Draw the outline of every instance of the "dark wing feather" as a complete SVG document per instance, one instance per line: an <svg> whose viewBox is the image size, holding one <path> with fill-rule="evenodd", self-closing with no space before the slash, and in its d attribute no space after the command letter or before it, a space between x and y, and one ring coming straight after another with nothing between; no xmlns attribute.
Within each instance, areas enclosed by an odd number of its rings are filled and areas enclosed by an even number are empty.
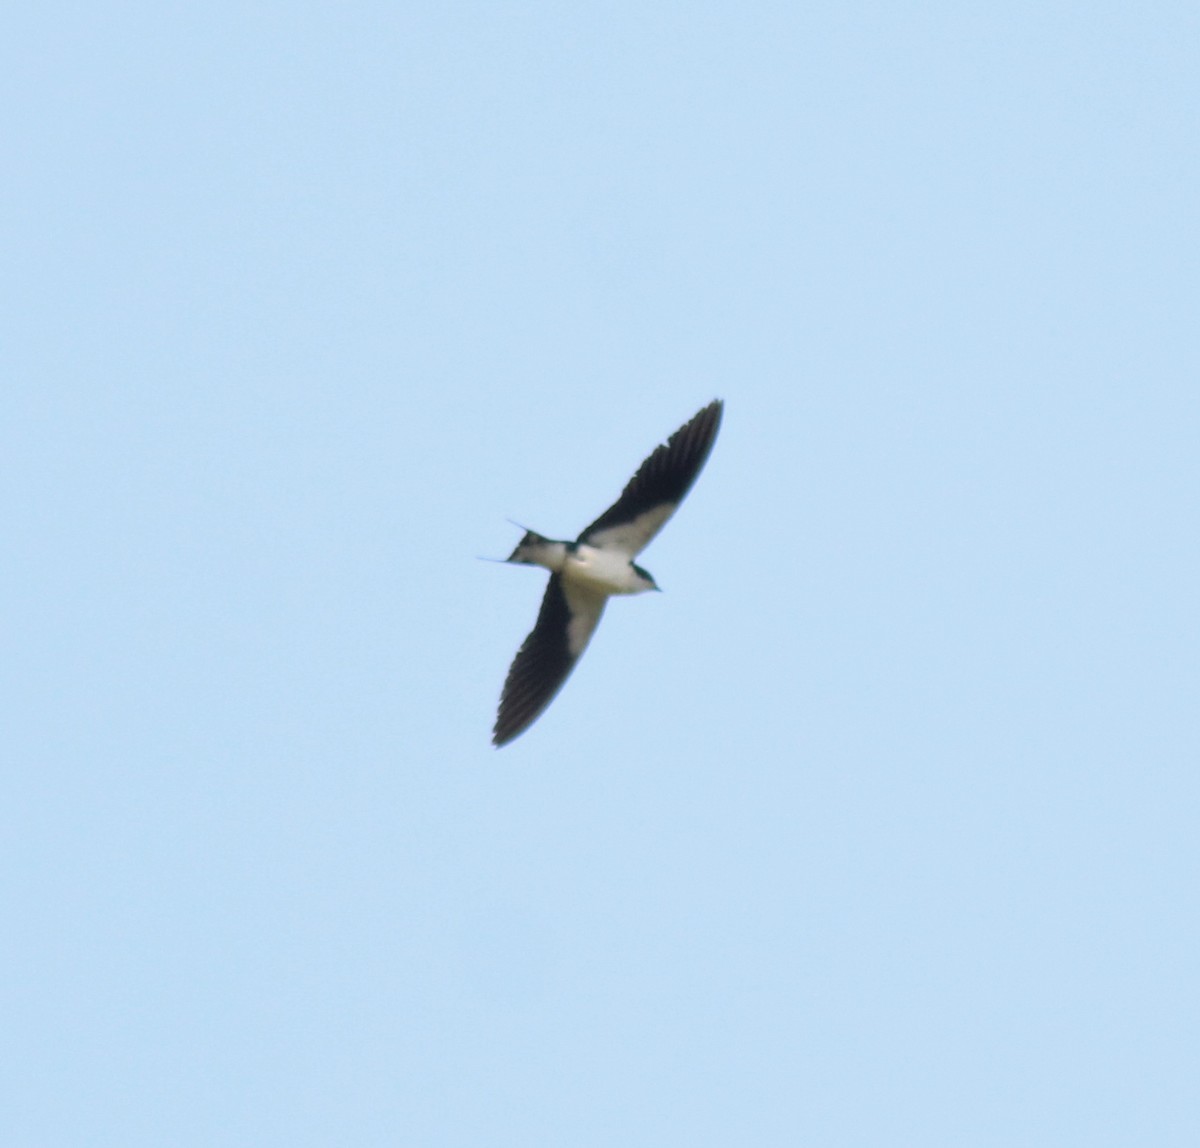
<svg viewBox="0 0 1200 1148"><path fill-rule="evenodd" d="M709 456L721 422L723 403L718 399L701 410L644 461L617 501L582 532L577 541L604 548L618 549L634 557L645 547L671 515L690 489Z"/></svg>
<svg viewBox="0 0 1200 1148"><path fill-rule="evenodd" d="M548 706L567 679L593 632L603 610L605 598L572 589L566 591L560 575L551 574L536 623L520 648L509 670L503 689L493 733L493 744L498 747L507 744L527 729Z"/></svg>

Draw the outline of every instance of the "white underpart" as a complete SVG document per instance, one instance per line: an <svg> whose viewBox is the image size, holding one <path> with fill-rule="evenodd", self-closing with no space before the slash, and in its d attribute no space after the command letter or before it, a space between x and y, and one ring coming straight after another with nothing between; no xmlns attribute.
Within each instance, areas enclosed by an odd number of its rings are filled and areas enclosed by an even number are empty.
<svg viewBox="0 0 1200 1148"><path fill-rule="evenodd" d="M564 582L601 595L634 594L650 589L651 585L633 569L626 555L617 551L597 548L586 544L581 544L566 555L561 571Z"/></svg>

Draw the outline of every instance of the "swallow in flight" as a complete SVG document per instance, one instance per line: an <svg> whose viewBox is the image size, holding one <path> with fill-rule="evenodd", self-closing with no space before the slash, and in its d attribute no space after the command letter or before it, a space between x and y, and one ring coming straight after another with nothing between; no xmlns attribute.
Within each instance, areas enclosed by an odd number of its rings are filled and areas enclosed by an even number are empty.
<svg viewBox="0 0 1200 1148"><path fill-rule="evenodd" d="M546 709L564 683L589 642L610 596L635 594L659 589L650 573L634 562L682 502L709 457L721 423L723 403L717 399L701 410L647 457L615 503L572 541L555 541L528 530L505 562L543 566L551 573L535 626L520 648L504 682L492 743L502 747L525 731Z"/></svg>

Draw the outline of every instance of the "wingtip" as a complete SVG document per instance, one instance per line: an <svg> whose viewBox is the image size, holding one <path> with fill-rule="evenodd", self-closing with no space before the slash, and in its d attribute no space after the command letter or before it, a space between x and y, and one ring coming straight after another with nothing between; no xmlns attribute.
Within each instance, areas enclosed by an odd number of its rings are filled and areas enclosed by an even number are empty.
<svg viewBox="0 0 1200 1148"><path fill-rule="evenodd" d="M494 728L492 733L491 744L493 748L498 750L510 744L528 729L532 722L530 722L519 728L507 730L502 732L498 727Z"/></svg>

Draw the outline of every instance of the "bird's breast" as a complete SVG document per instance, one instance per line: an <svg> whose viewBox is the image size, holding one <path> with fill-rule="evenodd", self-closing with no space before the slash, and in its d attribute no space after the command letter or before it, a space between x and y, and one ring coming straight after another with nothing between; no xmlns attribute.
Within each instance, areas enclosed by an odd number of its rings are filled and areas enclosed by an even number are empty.
<svg viewBox="0 0 1200 1148"><path fill-rule="evenodd" d="M594 592L608 595L638 593L648 588L634 570L629 560L622 555L581 544L566 556L561 576Z"/></svg>

